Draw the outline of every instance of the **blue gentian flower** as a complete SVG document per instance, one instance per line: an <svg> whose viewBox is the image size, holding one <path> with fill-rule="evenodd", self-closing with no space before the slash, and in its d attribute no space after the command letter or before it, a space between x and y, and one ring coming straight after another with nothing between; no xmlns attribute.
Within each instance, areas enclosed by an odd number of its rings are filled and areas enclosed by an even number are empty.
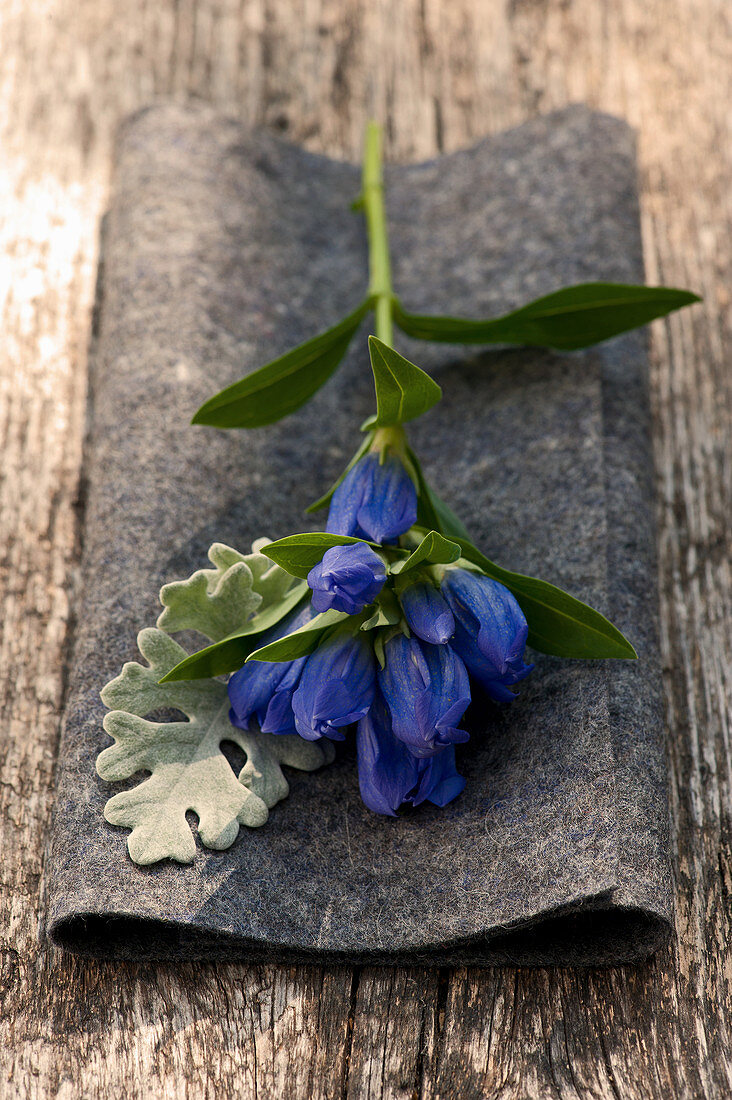
<svg viewBox="0 0 732 1100"><path fill-rule="evenodd" d="M454 614L456 629L451 644L462 658L471 675L477 679L492 698L498 701L511 701L516 696L508 689L528 675L534 666L524 664L523 657L529 628L524 615L513 594L503 585L482 574L458 568L446 570L442 583L442 591Z"/></svg>
<svg viewBox="0 0 732 1100"><path fill-rule="evenodd" d="M354 536L380 542L392 541L409 529L417 520L417 494L414 484L402 462L394 454L388 454L382 464L379 454L369 452L355 464L335 491L331 501L326 530L331 533Z"/></svg>
<svg viewBox="0 0 732 1100"><path fill-rule="evenodd" d="M388 709L378 693L368 714L358 724L357 745L359 785L363 801L373 812L394 816L401 805L410 801L415 807L426 800L443 807L460 793L465 785L465 779L456 771L454 746L446 746L441 752L427 758L416 758L405 744L394 736Z"/></svg>
<svg viewBox="0 0 732 1100"><path fill-rule="evenodd" d="M261 732L277 734L297 734L292 704L293 695L298 685L302 671L305 666L307 658L300 658L288 663L288 670L280 681L268 704L265 716L260 725Z"/></svg>
<svg viewBox="0 0 732 1100"><path fill-rule="evenodd" d="M264 662L254 661L247 663L230 677L227 687L231 706L229 717L233 725L248 731L253 723L265 732L282 733L296 733L292 711L291 700L307 658L300 658L290 662ZM311 606L306 607L289 616L261 636L261 646L265 645L299 628L312 618Z"/></svg>
<svg viewBox="0 0 732 1100"><path fill-rule="evenodd" d="M366 715L373 700L375 685L375 660L371 643L362 635L335 634L324 640L307 660L292 701L297 733L307 740L317 740L324 736L336 740L344 740L342 728L358 721Z"/></svg>
<svg viewBox="0 0 732 1100"><path fill-rule="evenodd" d="M434 755L447 745L468 740L469 734L456 727L470 702L470 691L468 675L462 660L448 645L431 645L399 634L385 644L385 667L378 672L379 686L390 711L393 733L417 757L428 757Z"/></svg>
<svg viewBox="0 0 732 1100"><path fill-rule="evenodd" d="M444 644L451 638L455 630L455 621L449 606L440 592L432 583L420 581L401 591L400 601L409 629L422 640L434 644Z"/></svg>
<svg viewBox="0 0 732 1100"><path fill-rule="evenodd" d="M312 604L315 611L322 612L332 608L350 615L357 614L376 598L384 584L386 577L385 565L380 557L366 544L339 545L327 550L322 560L308 574L307 583L313 591Z"/></svg>

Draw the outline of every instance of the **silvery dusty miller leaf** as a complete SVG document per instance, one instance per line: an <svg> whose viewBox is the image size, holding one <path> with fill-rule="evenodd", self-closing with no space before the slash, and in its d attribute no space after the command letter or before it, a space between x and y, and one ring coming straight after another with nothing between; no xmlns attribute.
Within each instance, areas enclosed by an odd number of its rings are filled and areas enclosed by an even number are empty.
<svg viewBox="0 0 732 1100"><path fill-rule="evenodd" d="M186 580L165 585L159 594L165 609L157 621L158 627L169 633L193 628L211 640L212 644L193 653L167 674L166 681L202 679L235 671L242 666L249 653L260 644L256 636L273 627L292 610L307 592L307 586L295 580L261 551L272 542L265 538L254 541L252 554L245 556L225 544L213 543L208 556L216 568L199 570Z"/></svg>
<svg viewBox="0 0 732 1100"><path fill-rule="evenodd" d="M198 832L204 846L221 850L233 844L241 824L256 828L267 820L269 808L289 793L281 764L312 771L333 759L333 746L306 742L299 737L241 731L230 724L227 688L223 681L211 678L160 684L160 679L188 655L163 629L147 628L138 635L138 646L147 665L131 662L101 691L102 701L110 709L103 726L116 743L102 751L96 764L99 775L107 781L123 781L144 770L151 773L140 784L109 799L104 816L110 824L130 828L128 851L134 862L145 865L169 858L186 864L195 858L196 844L185 814L190 810L199 817ZM160 594L166 606L158 622L168 630L194 629L212 639L226 635L232 625L278 601L293 579L258 551L269 540L260 540L247 557L219 543L208 552L215 569L197 571L186 581L166 585ZM223 740L237 743L248 759L237 777L220 749ZM188 720L156 721L157 712L174 709Z"/></svg>
<svg viewBox="0 0 732 1100"><path fill-rule="evenodd" d="M292 577L259 551L271 541L262 538L253 544L253 553L245 556L222 543L214 543L207 554L215 568L198 570L185 580L164 585L159 595L164 608L158 619L157 626L168 633L194 628L212 641L218 641L242 627L253 614L281 600L292 583Z"/></svg>
<svg viewBox="0 0 732 1100"><path fill-rule="evenodd" d="M181 645L161 631L150 627L139 634L138 645L148 667L132 661L102 690L102 701L111 709L104 719L104 729L116 742L100 754L96 767L103 780L125 781L141 769L152 773L135 788L115 795L105 806L105 818L111 824L133 829L127 843L131 859L142 865L168 858L184 863L192 862L197 848L185 815L190 809L199 817L198 832L204 846L215 849L228 848L236 838L240 824L256 827L266 823L269 808L288 794L288 786L280 764L312 771L332 759L332 747L307 742L296 736L245 732L232 726L228 719L229 705L226 684L215 679L159 684L158 679L186 655ZM219 748L223 740L233 741L248 755L238 779ZM164 708L182 711L189 721L158 722L143 717Z"/></svg>

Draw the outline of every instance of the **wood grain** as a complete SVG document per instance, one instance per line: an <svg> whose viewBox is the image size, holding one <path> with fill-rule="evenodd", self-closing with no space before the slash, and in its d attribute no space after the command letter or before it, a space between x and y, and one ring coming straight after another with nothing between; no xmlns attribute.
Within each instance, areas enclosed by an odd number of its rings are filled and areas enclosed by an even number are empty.
<svg viewBox="0 0 732 1100"><path fill-rule="evenodd" d="M0 1097L241 1097L610 1098L726 1097L732 1093L730 917L732 768L732 583L729 560L732 505L732 382L730 374L730 164L732 9L722 0L190 0L0 0L0 454L0 587L3 603L0 630L0 949ZM534 114L578 100L625 116L639 129L642 214L648 281L690 286L704 295L704 304L653 327L654 441L658 482L660 576L678 922L676 945L647 965L604 971L410 971L224 966L110 966L65 959L38 946L39 886L78 569L87 355L100 215L106 202L114 126L121 115L156 96L202 97L329 154L356 157L368 113L385 119L390 156L409 160L455 148Z"/></svg>

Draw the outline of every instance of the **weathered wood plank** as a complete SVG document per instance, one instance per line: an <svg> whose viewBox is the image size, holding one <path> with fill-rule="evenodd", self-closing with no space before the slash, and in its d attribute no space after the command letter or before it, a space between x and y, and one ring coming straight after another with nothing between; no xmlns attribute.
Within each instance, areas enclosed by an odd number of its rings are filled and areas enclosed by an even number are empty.
<svg viewBox="0 0 732 1100"><path fill-rule="evenodd" d="M440 980L440 972L435 970L368 968L361 973L354 1008L354 1034L349 1056L349 1070L347 1088L348 1100L374 1100L381 1097L410 1098L418 1094L424 1079L431 1076L428 1065L439 1020L446 979Z"/></svg>
<svg viewBox="0 0 732 1100"><path fill-rule="evenodd" d="M0 312L3 335L0 372L0 590L0 835L2 841L0 967L0 1096L240 1096L611 1097L726 1096L732 1091L729 963L732 597L729 562L732 491L732 383L727 365L730 323L730 8L721 0L373 0L134 0L120 7L105 0L0 0ZM653 328L653 376L664 665L666 669L679 934L677 946L647 966L595 973L487 971L434 972L255 967L111 967L60 959L37 949L37 897L78 565L80 476L86 388L86 344L93 293L98 218L106 200L113 129L118 117L156 95L201 96L321 151L355 157L367 113L384 117L392 157L425 157L574 99L623 114L639 128L643 227L649 280L689 285L705 294L704 305Z"/></svg>

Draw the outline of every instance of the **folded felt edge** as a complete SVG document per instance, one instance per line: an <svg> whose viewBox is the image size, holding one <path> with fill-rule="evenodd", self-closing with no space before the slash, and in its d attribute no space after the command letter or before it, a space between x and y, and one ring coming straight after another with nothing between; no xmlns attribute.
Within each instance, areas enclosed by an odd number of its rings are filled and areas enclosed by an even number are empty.
<svg viewBox="0 0 732 1100"><path fill-rule="evenodd" d="M541 967L550 965L591 967L620 965L645 960L667 943L673 930L670 921L646 910L614 907L611 893L564 907L546 917L497 929L489 935L442 943L412 951L337 952L319 949L305 949L222 933L214 927L192 926L184 920L161 920L156 917L147 918L131 913L78 913L54 921L48 931L53 944L67 952L88 957L133 960L180 959L319 963L323 965L381 965L478 966L507 965Z"/></svg>

